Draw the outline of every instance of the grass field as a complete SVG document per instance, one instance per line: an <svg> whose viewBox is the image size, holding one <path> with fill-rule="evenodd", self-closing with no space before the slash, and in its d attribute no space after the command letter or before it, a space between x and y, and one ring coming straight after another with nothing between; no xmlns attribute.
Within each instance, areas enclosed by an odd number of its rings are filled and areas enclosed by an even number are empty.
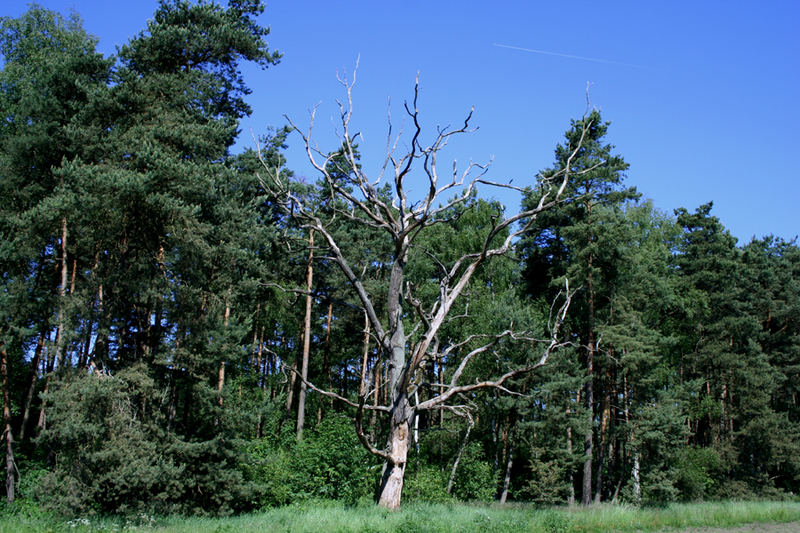
<svg viewBox="0 0 800 533"><path fill-rule="evenodd" d="M626 531L676 531L691 527L728 527L752 523L800 521L800 502L731 502L671 505L657 508L603 505L584 509L551 508L543 509L520 505L492 506L453 504L409 504L398 512L390 512L371 506L348 507L328 502L290 506L253 514L224 518L160 517L139 516L131 518L80 519L61 521L49 517L26 513L0 518L0 532L41 532L159 531L181 533L298 532L544 532L550 533Z"/></svg>

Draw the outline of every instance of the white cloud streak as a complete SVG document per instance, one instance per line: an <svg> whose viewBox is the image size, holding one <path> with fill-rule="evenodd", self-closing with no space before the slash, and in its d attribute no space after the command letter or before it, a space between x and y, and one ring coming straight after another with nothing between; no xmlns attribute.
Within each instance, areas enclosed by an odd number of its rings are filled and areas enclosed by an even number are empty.
<svg viewBox="0 0 800 533"><path fill-rule="evenodd" d="M593 58L562 53L528 48L521 47L497 43L493 43L493 46L503 48L539 54L566 58L599 63L608 64L631 67L634 68L651 70L651 68L645 66L620 62L598 58Z"/></svg>

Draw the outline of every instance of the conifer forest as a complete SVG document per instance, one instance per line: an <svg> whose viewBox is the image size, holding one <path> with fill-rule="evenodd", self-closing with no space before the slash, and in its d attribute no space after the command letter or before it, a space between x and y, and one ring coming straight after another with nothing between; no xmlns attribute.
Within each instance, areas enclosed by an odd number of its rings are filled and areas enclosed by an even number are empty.
<svg viewBox="0 0 800 533"><path fill-rule="evenodd" d="M612 120L590 105L582 116L564 118L564 133L548 168L535 168L515 182L495 181L490 167L450 160L440 153L475 127L469 109L449 128L429 126L416 102L424 92L409 79L404 131L394 130L382 166L361 164L362 138L350 123L359 105L346 78L339 97L338 144L320 148L314 140L326 121L289 122L234 154L241 119L252 113L243 64L280 70L281 54L267 46L268 29L255 20L264 10L263 0L230 0L225 4L162 0L151 21L114 56L101 55L78 19L33 5L20 18L0 17L0 326L6 501L23 501L67 515L131 512L229 514L309 500L371 501L393 510L406 501L519 501L550 506L790 497L800 491L800 251L796 241L766 236L740 244L715 215L711 203L661 213L627 180L625 154L605 139ZM284 157L287 144L304 144L314 179L298 179ZM516 206L490 199L497 188L518 194Z"/></svg>

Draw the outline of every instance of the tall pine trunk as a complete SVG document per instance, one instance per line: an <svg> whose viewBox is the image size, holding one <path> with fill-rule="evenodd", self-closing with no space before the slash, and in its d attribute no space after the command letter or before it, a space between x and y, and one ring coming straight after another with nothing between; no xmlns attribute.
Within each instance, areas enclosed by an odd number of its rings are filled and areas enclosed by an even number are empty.
<svg viewBox="0 0 800 533"><path fill-rule="evenodd" d="M61 274L59 290L59 302L58 319L56 339L56 350L55 355L54 368L57 367L60 360L63 356L65 337L65 313L64 309L65 303L68 273L67 258L67 221L66 217L62 217L61 242Z"/></svg>
<svg viewBox="0 0 800 533"><path fill-rule="evenodd" d="M307 392L307 384L310 348L311 324L312 300L311 292L313 284L313 251L314 239L313 230L309 230L309 250L307 270L306 289L307 290L304 323L303 346L300 389L298 397L297 428L297 439L302 440L305 418L305 404Z"/></svg>
<svg viewBox="0 0 800 533"><path fill-rule="evenodd" d="M23 441L25 437L26 429L30 415L30 411L37 382L39 369L38 368L44 346L45 332L41 332L34 352L34 356L31 362L31 374L30 381L24 404L22 421L19 433L19 440Z"/></svg>
<svg viewBox="0 0 800 533"><path fill-rule="evenodd" d="M6 453L6 491L8 503L13 503L15 498L15 487L13 442L9 393L8 366L8 359L4 344L0 343L0 371L2 375L3 401L3 415L5 427Z"/></svg>
<svg viewBox="0 0 800 533"><path fill-rule="evenodd" d="M594 327L595 309L593 276L592 272L593 264L593 256L590 252L588 259L588 334L587 361L587 373L586 394L588 421L588 428L585 438L584 450L585 456L583 475L582 505L586 506L590 505L592 500L592 475L594 416L594 392L593 388L594 374L594 357L596 349ZM587 210L591 214L591 204L588 204ZM589 236L589 245L594 240Z"/></svg>
<svg viewBox="0 0 800 533"><path fill-rule="evenodd" d="M586 394L588 425L584 443L584 451L585 457L584 461L583 474L582 504L586 506L590 505L592 501L592 478L593 440L594 408L593 389L594 337L591 331L587 356L587 373Z"/></svg>
<svg viewBox="0 0 800 533"><path fill-rule="evenodd" d="M575 496L574 475L572 459L573 453L573 442L572 429L570 419L571 410L568 405L566 412L567 418L567 455L568 459L567 474L567 478L569 486L568 506L572 507L575 503ZM577 395L578 397L577 402L580 403L580 391Z"/></svg>

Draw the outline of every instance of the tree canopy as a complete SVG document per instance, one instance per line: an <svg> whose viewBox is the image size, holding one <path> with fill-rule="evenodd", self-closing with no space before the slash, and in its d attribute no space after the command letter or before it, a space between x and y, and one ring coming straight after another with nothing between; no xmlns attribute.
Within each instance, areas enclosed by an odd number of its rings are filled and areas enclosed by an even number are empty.
<svg viewBox="0 0 800 533"><path fill-rule="evenodd" d="M33 5L20 18L0 18L0 343L7 466L6 506L16 498L66 515L136 512L226 514L316 498L374 500L391 509L408 500L518 500L540 504L647 503L727 498L785 498L800 491L800 253L796 241L767 235L740 245L713 212L713 203L661 213L627 181L634 170L606 139L612 125L595 108L570 121L550 167L532 174L522 187L493 180L490 166L472 163L445 171L442 147L471 132L471 113L454 128L430 127L419 109L418 85L405 105L407 132L389 142L384 166L373 170L360 157L366 139L352 131L351 118L359 107L346 80L336 144L318 148L308 126L296 121L261 133L258 147L233 153L240 122L254 105L242 66L277 67L282 55L268 46L262 0L211 2L162 0L151 21L113 56L103 57L75 14L67 17ZM288 142L302 143L317 174L313 181L294 175L284 154ZM498 187L521 193L520 206L499 204L489 192Z"/></svg>

